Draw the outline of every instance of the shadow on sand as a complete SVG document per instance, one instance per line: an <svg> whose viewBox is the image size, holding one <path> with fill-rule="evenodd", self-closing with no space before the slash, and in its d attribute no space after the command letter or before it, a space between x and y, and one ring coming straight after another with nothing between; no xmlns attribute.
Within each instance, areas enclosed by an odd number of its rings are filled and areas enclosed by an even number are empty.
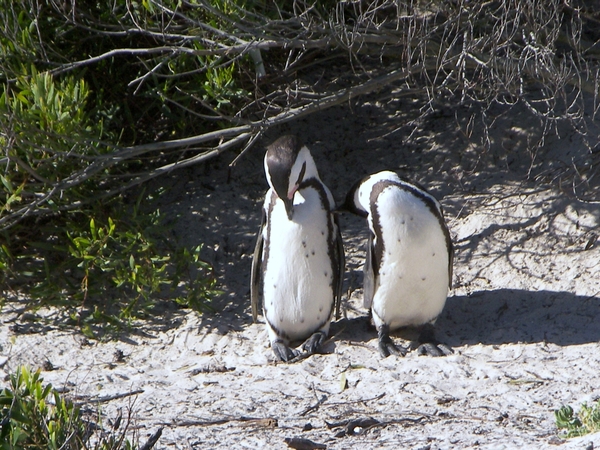
<svg viewBox="0 0 600 450"><path fill-rule="evenodd" d="M445 308L436 323L436 333L439 340L453 347L478 344L493 345L516 343L551 343L562 346L600 342L600 299L594 296L579 296L566 292L542 291L529 291L513 289L498 289L500 290L480 291L468 296L456 296L448 298ZM334 341L344 340L363 343L376 339L377 333L366 312L362 316L340 320L332 324L329 337ZM413 341L419 335L413 328L392 332L393 336Z"/></svg>
<svg viewBox="0 0 600 450"><path fill-rule="evenodd" d="M600 342L600 299L595 296L580 296L567 292L543 291L530 291L514 289L500 289L476 292L469 296L449 296L445 307L436 324L436 333L439 340L453 347L478 344L493 345L516 343L549 343L565 346ZM224 335L233 331L242 333L252 322L250 315L235 309L223 312L202 314L198 329ZM368 342L378 336L365 311L365 315L333 322L330 331L331 341L345 340L353 342ZM189 310L168 307L159 317L153 317L148 320L142 330L131 330L121 336L121 340L134 341L140 337L152 337L155 333L178 327ZM45 329L27 328L31 324L22 323L14 331L20 333L43 333ZM411 340L417 337L413 330L398 330L392 335Z"/></svg>
<svg viewBox="0 0 600 450"><path fill-rule="evenodd" d="M444 311L437 322L439 337L445 339L449 345L454 346L478 344L492 345L510 343L530 343L547 342L562 346L583 344L600 341L600 299L594 296L578 296L568 292L540 291L530 291L514 289L501 289L486 291L478 291L469 296L456 296L448 298Z"/></svg>

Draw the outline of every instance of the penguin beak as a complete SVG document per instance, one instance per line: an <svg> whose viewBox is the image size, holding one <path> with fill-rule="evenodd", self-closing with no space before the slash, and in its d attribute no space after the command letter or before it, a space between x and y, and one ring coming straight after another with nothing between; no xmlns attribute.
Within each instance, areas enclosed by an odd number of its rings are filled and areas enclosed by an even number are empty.
<svg viewBox="0 0 600 450"><path fill-rule="evenodd" d="M345 201L344 203L339 205L333 212L339 214L345 213L350 211Z"/></svg>
<svg viewBox="0 0 600 450"><path fill-rule="evenodd" d="M346 213L352 213L364 218L368 217L368 213L356 207L356 206L352 200L352 196L348 195L343 203L336 208L335 212L339 214Z"/></svg>
<svg viewBox="0 0 600 450"><path fill-rule="evenodd" d="M287 215L287 216L290 221L292 220L293 212L293 199L287 199L283 200Z"/></svg>
<svg viewBox="0 0 600 450"><path fill-rule="evenodd" d="M287 198L283 199L281 200L283 200L287 215L289 220L292 220L293 214L293 201L295 193L298 187L298 185L297 185L292 188L292 190L288 193Z"/></svg>
<svg viewBox="0 0 600 450"><path fill-rule="evenodd" d="M347 197L343 200L345 201L339 205L335 210L338 214L343 213L353 213L355 209L355 207L351 199L352 198Z"/></svg>

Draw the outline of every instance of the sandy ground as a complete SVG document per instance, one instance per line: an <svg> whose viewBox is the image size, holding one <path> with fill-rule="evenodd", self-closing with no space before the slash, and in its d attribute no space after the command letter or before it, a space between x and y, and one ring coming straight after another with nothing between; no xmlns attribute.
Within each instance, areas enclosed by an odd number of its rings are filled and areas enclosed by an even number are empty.
<svg viewBox="0 0 600 450"><path fill-rule="evenodd" d="M585 449L600 445L600 434L569 440L558 439L553 411L565 403L577 406L600 397L600 245L596 241L599 231L598 179L592 177L600 155L584 146L580 136L567 130L550 134L541 149L532 151L539 126L518 110L499 116L489 133L490 150L478 145L484 127L470 120L472 112L466 109L441 110L412 127L410 117L399 112L414 108L407 98L379 103L364 98L352 105L330 109L268 133L262 146L282 132L295 132L309 145L322 175L339 203L353 182L367 174L387 167L424 184L441 200L456 248L454 285L436 328L439 339L455 348L455 354L442 358L420 357L413 351L403 358L380 359L375 332L368 325L361 292L366 226L361 218L342 216L347 262L344 318L332 325L332 336L323 353L294 364L275 364L263 323L252 324L249 300L249 273L254 241L260 218L260 204L266 188L262 166L263 147L258 146L235 167L227 184L227 168L233 153L159 181L169 187L159 206L169 215L181 245L205 244L205 258L214 264L225 294L218 302L219 314L205 315L179 310L166 311L160 321L140 324L133 332L114 342L89 342L82 335L50 325L29 329L26 317L17 316L18 305L6 305L0 317L0 366L5 375L22 363L45 368L43 378L91 408L99 407L106 421L132 410L132 424L141 443L162 427L156 449L287 448L285 438L305 438L333 449L566 448ZM395 334L397 340L411 336Z"/></svg>

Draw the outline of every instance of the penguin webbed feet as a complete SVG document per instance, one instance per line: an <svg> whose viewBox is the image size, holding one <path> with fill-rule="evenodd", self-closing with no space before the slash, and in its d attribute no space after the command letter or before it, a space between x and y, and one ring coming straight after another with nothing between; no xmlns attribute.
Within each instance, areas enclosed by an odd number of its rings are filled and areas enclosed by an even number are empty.
<svg viewBox="0 0 600 450"><path fill-rule="evenodd" d="M295 358L299 355L298 351L290 347L281 339L278 339L271 342L271 346L274 354L279 360L284 362L288 362Z"/></svg>
<svg viewBox="0 0 600 450"><path fill-rule="evenodd" d="M383 324L378 331L378 344L380 353L383 358L387 358L391 354L404 357L408 351L405 347L398 345L394 344L392 340L389 335L389 326Z"/></svg>
<svg viewBox="0 0 600 450"><path fill-rule="evenodd" d="M419 344L417 350L417 354L421 356L425 355L435 357L447 356L454 353L454 350L449 346L438 341L435 336L433 325L429 324L425 324L422 329L418 340Z"/></svg>
<svg viewBox="0 0 600 450"><path fill-rule="evenodd" d="M302 350L303 350L310 355L317 353L320 353L321 347L324 342L326 337L325 333L319 331L312 334L302 345Z"/></svg>
<svg viewBox="0 0 600 450"><path fill-rule="evenodd" d="M298 362L314 354L321 353L321 347L326 338L326 333L319 331L312 334L301 346L301 351L288 346L282 339L277 339L271 343L272 350L277 358L282 362L291 363Z"/></svg>

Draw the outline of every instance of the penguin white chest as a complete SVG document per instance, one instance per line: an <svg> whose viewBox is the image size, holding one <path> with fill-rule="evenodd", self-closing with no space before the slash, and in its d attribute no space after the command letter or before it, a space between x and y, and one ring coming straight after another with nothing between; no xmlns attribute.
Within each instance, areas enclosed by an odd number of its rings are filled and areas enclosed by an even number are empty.
<svg viewBox="0 0 600 450"><path fill-rule="evenodd" d="M268 250L265 255L266 263L264 269L263 292L264 311L269 324L278 332L292 340L305 338L317 330L328 331L334 304L333 273L333 266L331 257L332 221L328 207L322 203L317 191L310 187L297 192L294 198L293 218L289 221L283 204L280 200L276 200L270 212L264 238L268 243ZM271 199L268 193L266 202Z"/></svg>
<svg viewBox="0 0 600 450"><path fill-rule="evenodd" d="M442 311L448 294L449 276L449 254L444 230L437 217L421 199L402 189L388 188L381 193L375 206L376 210L369 218L371 227L375 235L374 243L375 255L380 258L378 270L378 281L373 299L374 322L386 323L392 329L404 326L421 325L434 320Z"/></svg>

